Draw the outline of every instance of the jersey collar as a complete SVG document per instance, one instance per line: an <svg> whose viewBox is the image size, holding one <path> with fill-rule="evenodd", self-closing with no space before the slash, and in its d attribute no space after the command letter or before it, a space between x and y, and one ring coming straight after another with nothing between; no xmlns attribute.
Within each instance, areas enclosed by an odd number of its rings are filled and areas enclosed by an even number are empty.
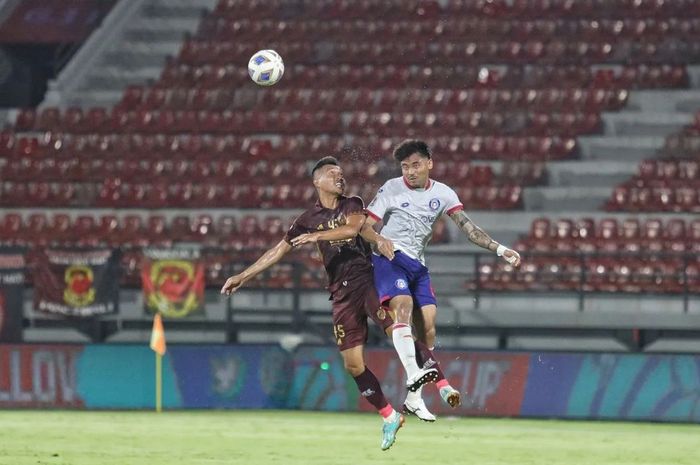
<svg viewBox="0 0 700 465"><path fill-rule="evenodd" d="M415 188L413 187L409 184L404 176L402 176L402 179L406 187L412 190L416 190L421 188ZM423 189L428 190L432 185L433 182L429 177Z"/></svg>
<svg viewBox="0 0 700 465"><path fill-rule="evenodd" d="M320 198L317 198L317 200L315 204L316 207L320 209L329 209L326 207L324 207L320 201ZM340 195L338 199L339 203L346 197L344 195ZM337 207L336 208L337 210Z"/></svg>

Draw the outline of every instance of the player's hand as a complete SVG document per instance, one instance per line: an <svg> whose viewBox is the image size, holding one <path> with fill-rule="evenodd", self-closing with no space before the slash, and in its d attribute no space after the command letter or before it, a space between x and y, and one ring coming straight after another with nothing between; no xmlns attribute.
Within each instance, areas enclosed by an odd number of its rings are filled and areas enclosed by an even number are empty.
<svg viewBox="0 0 700 465"><path fill-rule="evenodd" d="M384 256L390 260L393 260L394 256L394 248L393 243L391 240L380 235L378 235L377 242L377 248L380 254Z"/></svg>
<svg viewBox="0 0 700 465"><path fill-rule="evenodd" d="M295 247L308 243L316 243L318 240L318 235L315 233L306 233L298 236L292 239L292 246Z"/></svg>
<svg viewBox="0 0 700 465"><path fill-rule="evenodd" d="M503 253L503 257L507 262L515 267L519 266L521 262L521 258L518 252L514 250L510 249L506 249Z"/></svg>
<svg viewBox="0 0 700 465"><path fill-rule="evenodd" d="M230 295L237 291L244 283L245 281L240 274L229 277L228 279L227 279L220 292L221 294Z"/></svg>

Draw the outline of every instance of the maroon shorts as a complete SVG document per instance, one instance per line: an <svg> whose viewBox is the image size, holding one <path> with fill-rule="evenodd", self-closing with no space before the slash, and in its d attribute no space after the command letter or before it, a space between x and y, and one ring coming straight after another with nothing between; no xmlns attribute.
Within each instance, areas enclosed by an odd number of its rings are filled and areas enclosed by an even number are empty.
<svg viewBox="0 0 700 465"><path fill-rule="evenodd" d="M393 324L393 320L389 313L379 303L372 276L365 278L357 278L351 281L344 281L335 292L331 294L333 314L333 330L337 346L341 351L365 344L368 334L368 316L384 331Z"/></svg>

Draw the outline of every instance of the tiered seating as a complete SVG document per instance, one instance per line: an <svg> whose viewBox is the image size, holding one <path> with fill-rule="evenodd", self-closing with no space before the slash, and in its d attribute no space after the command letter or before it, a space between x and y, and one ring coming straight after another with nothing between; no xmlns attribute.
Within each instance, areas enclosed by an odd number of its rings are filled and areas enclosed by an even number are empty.
<svg viewBox="0 0 700 465"><path fill-rule="evenodd" d="M466 0L300 0L222 0L211 15L203 19L196 36L188 37L178 55L170 58L159 80L151 86L127 88L120 103L113 108L24 110L18 116L15 129L0 133L0 177L6 181L0 190L0 205L9 207L202 208L300 208L315 200L312 184L300 183L314 159L327 154L340 154L350 185L368 201L385 178L395 174L394 163L386 156L397 141L411 135L427 139L436 154L434 178L452 184L467 208L509 209L522 207L522 187L546 182L546 162L576 157L576 136L600 132L602 111L616 111L626 104L630 88L680 88L689 84L685 64L700 58L698 4L691 0L668 3L649 0L494 0L486 2ZM112 243L129 247L189 240L232 250L251 249L268 244L279 232L271 223L269 236L256 230L219 238L216 225L201 226L208 232L194 235L185 222L170 225L161 218L135 219L107 233L97 227L103 219L86 217L77 226L68 221L68 230L77 232L86 243ZM276 48L288 64L282 83L272 88L258 88L250 82L245 65L252 51L262 48ZM41 229L52 221L35 218L27 243L42 244ZM684 184L681 197L685 209L696 200ZM504 161L502 169L478 160ZM46 240L61 242L61 234Z"/></svg>
<svg viewBox="0 0 700 465"><path fill-rule="evenodd" d="M373 112L410 112L419 106L424 112L455 113L467 108L473 111L482 111L497 108L507 111L518 110L568 112L574 110L594 112L618 110L626 103L628 92L623 89L606 88L588 89L529 88L519 89L495 88L451 89L445 88L424 89L420 88L410 89L332 88L319 90L313 88L287 89L241 89L235 92L226 88L215 88L159 87L147 89L139 86L132 86L125 91L119 109L134 111L145 109L215 111L233 109L273 108L277 111L292 111L303 107L306 111L331 107L346 113L360 108ZM86 118L79 109L64 114L59 124L69 127ZM34 128L41 129L41 120L34 123ZM28 124L35 116L27 115Z"/></svg>
<svg viewBox="0 0 700 465"><path fill-rule="evenodd" d="M490 263L481 265L479 272L479 286L485 290L504 291L541 291L546 290L627 293L696 293L700 291L700 261L687 259L668 257L661 255L642 258L636 257L582 255L577 257L573 256L558 256L547 259L535 259L529 256L526 263L517 271L509 265ZM467 286L474 289L474 284L470 281Z"/></svg>
<svg viewBox="0 0 700 465"><path fill-rule="evenodd" d="M641 19L623 17L611 19L549 18L524 19L520 18L485 18L474 15L450 17L441 17L439 22L425 20L417 17L404 20L363 18L355 21L345 19L320 19L308 16L289 18L282 23L274 19L254 19L238 16L215 15L202 19L196 37L208 40L226 40L233 37L242 41L254 41L264 37L270 41L343 40L349 37L360 38L364 41L385 42L401 37L410 40L422 39L427 35L443 40L497 40L507 37L521 41L534 41L553 37L566 38L570 42L587 39L602 39L611 40L632 39L645 41L674 37L681 31L684 38L693 38L693 32L700 29L700 21L696 18L680 17L660 18L650 17Z"/></svg>
<svg viewBox="0 0 700 465"><path fill-rule="evenodd" d="M111 158L116 160L125 159L150 159L155 163L167 164L177 160L210 159L242 164L247 160L265 159L270 160L291 159L308 162L330 153L347 154L351 161L353 154L373 160L386 157L395 143L395 138L370 136L360 137L332 138L326 135L290 136L281 136L270 139L256 136L242 137L228 135L156 134L73 134L57 133L47 134L43 137L23 137L5 132L0 134L0 156L8 161L18 158L55 158L58 163L75 158ZM440 160L461 161L468 160L508 160L543 161L549 159L562 159L572 156L576 150L576 141L571 137L527 136L446 136L425 138L435 152L440 154Z"/></svg>
<svg viewBox="0 0 700 465"><path fill-rule="evenodd" d="M3 183L0 193L0 205L15 206L79 206L160 208L175 207L184 208L227 207L250 208L282 208L292 205L307 205L317 197L311 182L301 183L294 181L308 177L309 164L290 160L275 160L263 159L247 163L237 160L178 159L166 161L144 159L94 158L23 157L11 160L0 168L0 176L14 181ZM521 203L521 186L541 183L546 174L542 164L506 164L502 173L495 173L489 165L474 165L467 162L447 160L436 164L434 178L460 187L463 202L472 207L500 209L513 208ZM370 160L345 163L347 180L363 188L359 192L367 202L375 195L376 190L393 171L393 163L385 159L375 163ZM241 178L242 182L230 184L231 177Z"/></svg>
<svg viewBox="0 0 700 465"><path fill-rule="evenodd" d="M660 154L664 158L646 160L640 163L638 174L631 179L616 187L611 197L606 204L607 209L613 211L669 211L695 213L700 212L700 174L698 173L700 156L700 114L698 114L693 124L685 128L681 133L670 136Z"/></svg>
<svg viewBox="0 0 700 465"><path fill-rule="evenodd" d="M223 215L214 220L210 215L202 214L192 217L185 215L177 215L168 220L162 215L141 216L132 214L119 218L111 213L97 217L85 214L74 218L62 213L48 215L41 213L32 213L25 217L17 213L8 213L0 218L0 246L52 247L84 247L107 246L122 248L123 254L124 282L128 284L139 284L143 247L168 247L184 243L200 246L210 285L221 284L223 279L231 274L231 266L236 267L254 260L266 249L283 238L294 217L267 216L262 218L252 214L241 216ZM308 248L290 256L290 263L300 263L302 274L301 283L307 288L316 288L326 280L313 253L310 257ZM274 276L264 275L259 283L274 287L292 288L295 278L290 264L275 269ZM443 220L434 225L433 243L443 243L448 241L447 230Z"/></svg>
<svg viewBox="0 0 700 465"><path fill-rule="evenodd" d="M700 292L700 220L671 219L665 223L658 219L651 219L641 222L636 218L629 218L619 222L613 218L602 219L596 223L593 219L583 218L578 220L562 219L553 222L546 218L540 218L533 222L529 235L515 246L523 253L534 252L527 256L522 268L518 271L501 260L483 264L479 271L479 283L482 288L490 290L579 290L595 292L652 292L671 293Z"/></svg>
<svg viewBox="0 0 700 465"><path fill-rule="evenodd" d="M518 247L525 251L552 252L584 252L593 253L598 251L607 252L633 252L640 251L678 253L700 251L700 218L686 222L682 219L671 219L665 223L658 219L649 219L644 221L631 217L619 222L613 218L602 219L597 223L588 217L577 220L563 219L552 221L544 217L533 221L529 235L518 243Z"/></svg>
<svg viewBox="0 0 700 465"><path fill-rule="evenodd" d="M682 87L688 84L684 63L695 57L697 21L687 14L625 0L604 4L591 0L580 5L557 1L433 2L349 2L345 1L247 2L223 0L211 16L204 18L196 35L187 39L177 57L170 59L159 81L150 87L129 87L116 108L25 110L17 117L16 131L44 133L18 136L8 130L0 136L0 155L8 161L0 166L3 176L13 181L0 192L0 204L7 206L82 206L167 208L236 207L301 207L314 196L311 187L287 182L302 175L308 166L290 163L333 153L360 153L373 157L384 156L397 140L411 135L428 139L446 170L435 177L455 184L468 208L517 208L522 205L521 186L543 182L543 161L576 156L575 136L599 132L601 111L614 111L626 103L629 88ZM283 84L267 90L250 84L244 64L253 49L276 47L288 64ZM537 163L484 176L468 159L529 161ZM380 169L375 176L360 172L348 180L364 185L365 198L387 173ZM391 11L391 20L382 20L381 11ZM250 164L251 158L271 162ZM593 67L610 61L616 66ZM428 44L423 38L428 34L435 39Z"/></svg>
<svg viewBox="0 0 700 465"><path fill-rule="evenodd" d="M557 135L572 136L594 132L599 129L600 121L599 114L566 112L554 113L532 113L527 111L426 113L418 112L368 112L362 111L338 113L322 111L248 111L242 112L203 110L149 110L127 111L115 109L109 121L99 127L85 128L98 133L120 133L132 131L142 134L177 134L190 131L202 134L226 134L241 135L263 133L274 127L277 133L294 135L299 133L336 135L349 133L360 136L369 135L388 137L398 132L408 135L424 134L428 137L449 136L459 130L470 135L490 135L488 134L551 136ZM70 128L63 126L61 116L50 122L43 118L38 120L36 130L62 131Z"/></svg>
<svg viewBox="0 0 700 465"><path fill-rule="evenodd" d="M350 0L305 0L292 3L286 0L255 1L243 0L223 0L217 6L215 12L217 17L230 18L276 18L283 13L287 18L302 17L311 17L326 20L341 19L390 18L397 21L407 20L464 17L516 19L531 19L552 18L556 19L598 17L603 13L605 17L642 18L692 18L698 15L699 7L694 0L680 0L672 2L661 2L653 0L583 0L573 2L569 0L493 0L485 2L469 0L450 0L446 1L430 0L369 0L361 2Z"/></svg>
<svg viewBox="0 0 700 465"><path fill-rule="evenodd" d="M164 215L139 216L131 213L120 218L110 214L98 216L80 215L73 219L68 215L61 213L49 215L34 212L23 218L19 213L8 213L0 217L0 245L84 246L103 245L117 247L168 246L177 243L191 243L233 251L265 248L278 241L284 236L294 217L267 216L262 218L252 214L243 216L223 215L214 220L210 215L203 214L192 217L185 215L176 215L169 222ZM441 224L434 231L434 241L443 242L447 240L445 226Z"/></svg>
<svg viewBox="0 0 700 465"><path fill-rule="evenodd" d="M641 64L603 68L594 70L590 67L574 64L537 64L500 66L486 65L438 65L431 60L427 63L416 62L412 65L376 64L368 62L360 66L338 65L287 64L284 78L286 87L297 88L333 89L340 85L349 87L379 89L427 88L444 89L459 89L482 87L547 89L554 83L565 88L611 87L628 88L683 87L687 85L687 73L683 65L655 65ZM229 90L250 83L246 69L229 63L216 65L192 65L171 60L166 64L156 88L194 87L211 90Z"/></svg>
<svg viewBox="0 0 700 465"><path fill-rule="evenodd" d="M247 215L240 218L234 216L222 215L215 222L210 215L201 214L191 218L185 215L174 216L169 222L164 215L153 215L146 217L132 214L119 218L112 214L95 217L88 215L81 215L72 220L69 215L60 213L48 216L42 213L33 213L24 218L20 214L8 213L2 219L0 226L0 243L6 245L29 245L72 246L89 245L127 246L170 245L174 243L186 242L197 243L207 247L217 247L235 250L265 247L271 242L279 240L285 233L292 218L282 218L278 216L269 216L261 219L254 215Z"/></svg>
<svg viewBox="0 0 700 465"><path fill-rule="evenodd" d="M402 65L434 59L451 64L475 64L485 62L501 62L516 64L525 64L533 62L555 62L566 64L614 63L627 60L656 63L671 60L676 61L697 60L700 56L700 45L695 42L673 42L669 47L662 43L648 43L631 40L610 41L589 39L572 42L556 39L547 42L535 41L522 42L501 40L483 41L476 39L459 45L447 40L425 43L424 38L406 42L398 40L378 43L349 37L340 40L356 40L351 42L327 43L322 50L307 41L296 42L257 40L246 42L234 40L223 41L193 40L186 42L179 55L180 62L190 65L213 64L218 65L233 62L244 62L250 56L250 50L258 50L266 47L274 49L289 60L299 63L315 63L321 54L327 63L338 65L345 64L360 66L369 61L382 61L387 64Z"/></svg>

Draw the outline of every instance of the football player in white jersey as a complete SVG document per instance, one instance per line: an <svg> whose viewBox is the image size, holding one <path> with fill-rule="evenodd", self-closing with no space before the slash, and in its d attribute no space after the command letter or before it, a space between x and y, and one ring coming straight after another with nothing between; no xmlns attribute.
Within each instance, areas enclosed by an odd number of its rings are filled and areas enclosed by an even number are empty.
<svg viewBox="0 0 700 465"><path fill-rule="evenodd" d="M449 215L471 242L502 257L514 266L520 266L520 257L517 252L496 242L466 215L456 193L448 185L429 179L430 171L433 166L432 153L425 142L418 140L405 140L394 149L393 156L400 164L402 176L387 181L379 190L375 198L367 207L368 217L362 235L371 242L376 242L377 234L370 226L383 220L381 235L393 242L394 256L390 259L384 256L392 253L381 252L385 255L373 255L375 285L382 305L387 303L396 316L392 336L395 347L407 372L409 378L424 366L438 364L433 360L416 360L411 324L414 305L420 307L425 325L426 345L433 350L436 336L435 323L437 309L435 296L430 280L429 269L425 266L424 251L431 238L433 224L444 214ZM415 392L409 391L403 409L426 421L435 421L435 416L426 408L419 389ZM460 393L449 385L441 372L436 384L444 401L454 408L460 404Z"/></svg>

